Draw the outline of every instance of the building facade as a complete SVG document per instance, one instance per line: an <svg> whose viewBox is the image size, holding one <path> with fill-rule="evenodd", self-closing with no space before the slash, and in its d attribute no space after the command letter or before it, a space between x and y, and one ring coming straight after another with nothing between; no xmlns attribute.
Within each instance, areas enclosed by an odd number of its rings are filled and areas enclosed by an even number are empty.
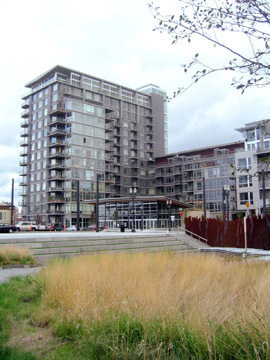
<svg viewBox="0 0 270 360"><path fill-rule="evenodd" d="M203 181L205 181L205 188L206 210L209 210L213 217L220 216L224 210L224 189L228 189L226 203L230 218L235 218L237 214L236 179L233 173L235 165L235 156L239 151L242 152L245 145L243 141L237 142L169 154L155 159L155 163L151 165L148 171L148 178L149 194L159 196L166 196L183 202L191 206L195 209L203 210Z"/></svg>
<svg viewBox="0 0 270 360"><path fill-rule="evenodd" d="M21 129L21 194L22 217L28 220L35 220L37 215L42 222L64 223L68 226L76 223L77 204L76 200L78 180L80 185L80 213L82 226L88 226L94 206L85 202L96 197L96 181L98 173L100 179L99 186L100 198L121 197L128 194L130 186L136 185L139 190L139 195L149 196L147 182L147 168L154 162L154 158L165 154L167 143L166 112L165 103L166 94L156 86L150 85L137 91L61 66L56 66L25 85L31 91L23 97Z"/></svg>
<svg viewBox="0 0 270 360"><path fill-rule="evenodd" d="M243 127L236 129L238 131L242 134L245 140L245 150L236 154L237 194L237 205L239 210L246 211L248 202L248 210L258 215L263 213L264 201L265 203L265 208L270 207L270 126L270 119L248 123Z"/></svg>

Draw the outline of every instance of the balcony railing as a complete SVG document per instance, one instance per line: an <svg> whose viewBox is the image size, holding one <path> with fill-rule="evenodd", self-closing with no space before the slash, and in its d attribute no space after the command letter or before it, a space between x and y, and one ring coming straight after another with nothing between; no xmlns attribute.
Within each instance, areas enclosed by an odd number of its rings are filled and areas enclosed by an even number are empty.
<svg viewBox="0 0 270 360"><path fill-rule="evenodd" d="M29 123L29 120L27 119L25 119L21 121L20 126L23 128L28 127Z"/></svg>
<svg viewBox="0 0 270 360"><path fill-rule="evenodd" d="M27 99L23 101L21 105L22 108L25 109L29 107L29 102L30 104L29 99Z"/></svg>
<svg viewBox="0 0 270 360"><path fill-rule="evenodd" d="M28 135L28 129L25 129L21 131L20 134L21 137L27 137Z"/></svg>
<svg viewBox="0 0 270 360"><path fill-rule="evenodd" d="M29 115L29 109L25 109L21 114L21 117L24 118L28 117Z"/></svg>
<svg viewBox="0 0 270 360"><path fill-rule="evenodd" d="M20 141L20 146L25 147L23 146L28 146L28 142L27 139L23 139L25 140Z"/></svg>

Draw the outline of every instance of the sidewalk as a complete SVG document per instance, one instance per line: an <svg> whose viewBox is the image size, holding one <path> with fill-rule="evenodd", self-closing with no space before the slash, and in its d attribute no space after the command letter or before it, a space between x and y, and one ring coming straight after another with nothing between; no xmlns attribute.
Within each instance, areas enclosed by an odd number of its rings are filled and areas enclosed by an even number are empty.
<svg viewBox="0 0 270 360"><path fill-rule="evenodd" d="M41 270L42 267L35 267L31 268L19 268L1 269L0 272L0 284L5 282L9 280L9 278L19 276L24 276L37 273L37 272Z"/></svg>

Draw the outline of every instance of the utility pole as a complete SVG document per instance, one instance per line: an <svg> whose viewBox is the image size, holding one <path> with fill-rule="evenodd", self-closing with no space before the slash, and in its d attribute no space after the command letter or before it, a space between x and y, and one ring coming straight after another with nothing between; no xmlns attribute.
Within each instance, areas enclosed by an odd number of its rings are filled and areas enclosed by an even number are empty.
<svg viewBox="0 0 270 360"><path fill-rule="evenodd" d="M14 225L14 179L12 179L12 183L11 198L11 225Z"/></svg>
<svg viewBox="0 0 270 360"><path fill-rule="evenodd" d="M96 183L96 232L99 232L99 184L100 174L97 174Z"/></svg>

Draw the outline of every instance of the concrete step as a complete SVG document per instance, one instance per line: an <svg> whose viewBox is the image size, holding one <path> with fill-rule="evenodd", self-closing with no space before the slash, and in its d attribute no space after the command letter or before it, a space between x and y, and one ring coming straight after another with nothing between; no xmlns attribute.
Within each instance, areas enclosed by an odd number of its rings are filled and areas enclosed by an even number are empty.
<svg viewBox="0 0 270 360"><path fill-rule="evenodd" d="M176 234L176 238L180 240L184 241L195 248L200 249L204 248L208 248L211 247L204 242L192 237L192 236L189 235L182 231L177 233Z"/></svg>
<svg viewBox="0 0 270 360"><path fill-rule="evenodd" d="M51 234L47 235L38 235L30 234L30 236L10 236L0 238L0 245L4 246L9 245L18 245L28 247L33 253L39 264L43 264L56 257L66 257L89 253L116 252L137 252L141 251L150 252L165 251L167 250L180 252L197 251L200 247L196 240L183 233L163 233L152 234L143 233L134 234L113 234L105 233L97 235L93 234L89 235L85 234L63 234L55 235Z"/></svg>

